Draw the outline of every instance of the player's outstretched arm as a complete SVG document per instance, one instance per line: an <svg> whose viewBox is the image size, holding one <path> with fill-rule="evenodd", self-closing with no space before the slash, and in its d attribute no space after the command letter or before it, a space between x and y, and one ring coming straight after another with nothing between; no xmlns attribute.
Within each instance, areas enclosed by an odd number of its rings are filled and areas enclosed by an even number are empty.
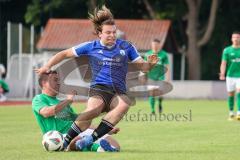
<svg viewBox="0 0 240 160"><path fill-rule="evenodd" d="M35 72L39 74L39 75L43 73L47 73L51 68L53 66L64 60L64 59L74 57L74 53L73 53L71 48L69 49L67 49L60 52L54 55L47 63L47 64L40 68L36 69L35 68Z"/></svg>
<svg viewBox="0 0 240 160"><path fill-rule="evenodd" d="M145 61L141 58L140 58L133 63L136 63L137 67L143 72L147 72L156 65L159 59L158 59L157 55L152 55L148 56L148 57L147 61Z"/></svg>

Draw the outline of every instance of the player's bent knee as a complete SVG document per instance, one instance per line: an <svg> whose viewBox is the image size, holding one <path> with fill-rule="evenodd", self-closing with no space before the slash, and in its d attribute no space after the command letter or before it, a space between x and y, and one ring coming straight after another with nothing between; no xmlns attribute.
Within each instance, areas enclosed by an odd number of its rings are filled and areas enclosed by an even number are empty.
<svg viewBox="0 0 240 160"><path fill-rule="evenodd" d="M233 92L228 92L228 96L234 96L235 94L234 90ZM240 88L239 90L236 91L239 92L240 92Z"/></svg>

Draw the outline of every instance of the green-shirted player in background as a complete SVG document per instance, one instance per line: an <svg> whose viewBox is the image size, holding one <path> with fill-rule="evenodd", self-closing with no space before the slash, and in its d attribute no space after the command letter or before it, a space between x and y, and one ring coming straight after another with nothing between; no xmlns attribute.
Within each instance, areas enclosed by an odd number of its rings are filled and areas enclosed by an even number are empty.
<svg viewBox="0 0 240 160"><path fill-rule="evenodd" d="M157 81L162 81L164 80L169 82L170 80L169 60L168 57L167 52L166 52L163 50L161 50L161 44L159 39L154 39L151 43L151 47L152 49L147 52L144 56L144 59L147 60L148 56L155 54L157 54L159 60L158 63L159 64L161 65L158 65L153 68L147 73L147 77L152 80ZM149 100L151 108L151 113L154 114L155 114L155 102L156 98L151 96L150 95ZM163 112L162 111L162 102L163 98L161 97L158 98L159 104L159 113ZM166 73L163 76L163 70L162 65L166 67L167 69Z"/></svg>
<svg viewBox="0 0 240 160"><path fill-rule="evenodd" d="M51 130L56 130L65 135L71 127L78 115L74 111L70 105L73 101L75 94L74 92L68 95L66 99L61 102L57 97L60 85L58 75L56 71L51 71L40 75L39 80L39 84L42 90L42 93L35 96L32 101L32 108L34 115L43 134ZM95 143L88 148L87 148L82 151L119 151L120 147L117 141L108 134L116 134L119 130L118 128L114 128L110 133L105 135ZM72 142L74 142L78 139L88 134L90 134L94 131L94 127L93 126L85 131L80 133L79 128L73 128L78 131L80 137L76 137L76 140ZM76 150L74 143L69 145L70 150Z"/></svg>
<svg viewBox="0 0 240 160"><path fill-rule="evenodd" d="M9 92L9 87L7 83L3 80L0 79L0 102L3 102L7 100L7 97L4 95Z"/></svg>
<svg viewBox="0 0 240 160"><path fill-rule="evenodd" d="M234 109L234 105L235 99L234 101L235 93L236 90L237 94L236 92L237 102L237 112L236 119L240 121L240 32L233 32L231 37L232 45L227 47L223 50L221 66L220 67L220 72L219 79L221 80L225 80L226 78L226 86L228 94L229 117L229 120L233 120L235 118Z"/></svg>

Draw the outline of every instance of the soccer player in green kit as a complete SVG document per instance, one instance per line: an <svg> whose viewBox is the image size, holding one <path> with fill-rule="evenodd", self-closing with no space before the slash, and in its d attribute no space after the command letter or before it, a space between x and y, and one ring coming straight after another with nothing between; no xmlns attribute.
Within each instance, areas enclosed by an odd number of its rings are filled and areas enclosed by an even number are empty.
<svg viewBox="0 0 240 160"><path fill-rule="evenodd" d="M56 97L58 93L60 85L58 80L60 80L56 71L51 71L40 75L39 80L39 84L42 89L42 93L37 95L33 98L32 105L32 109L35 117L40 127L43 134L51 130L56 130L65 135L71 127L74 121L78 116L70 106L73 101L75 94L74 92L68 95L65 100L61 101ZM113 134L117 133L119 129L114 128L111 133L105 135L97 142L82 151L99 151L101 148L105 151L111 151L113 150L112 146L119 151L120 147L117 141L112 138L109 134ZM84 135L92 133L94 128L92 125L90 129L89 127L86 131L81 133L77 139L83 137ZM72 145L69 145L70 150L76 150L73 142Z"/></svg>
<svg viewBox="0 0 240 160"><path fill-rule="evenodd" d="M0 102L3 102L7 100L6 96L4 95L9 92L9 87L7 83L3 80L0 79Z"/></svg>
<svg viewBox="0 0 240 160"><path fill-rule="evenodd" d="M235 92L238 92L236 93L237 101L237 112L236 119L240 121L240 32L233 32L231 37L232 45L227 47L223 50L221 66L220 65L220 70L219 79L222 80L226 80L226 86L228 94L228 98L229 116L229 120L234 120L235 116L234 111L234 102Z"/></svg>
<svg viewBox="0 0 240 160"><path fill-rule="evenodd" d="M158 65L153 68L147 73L147 77L152 80L157 81L164 80L169 81L170 79L169 62L168 55L166 54L168 53L163 50L161 50L161 46L160 41L159 39L154 39L151 43L151 47L152 49L147 52L144 56L144 59L147 60L148 56L155 54L157 55L159 60L158 63L160 65ZM149 100L151 108L151 113L154 114L155 114L155 102L156 98L150 95ZM162 111L162 102L163 98L162 97L158 97L159 105L159 113L163 112ZM163 74L163 70L162 65L167 68L166 74L166 78Z"/></svg>
<svg viewBox="0 0 240 160"><path fill-rule="evenodd" d="M32 107L34 115L40 127L43 134L51 130L56 130L62 133L66 133L74 120L75 120L78 115L74 112L70 105L73 101L74 94L68 95L66 99L65 100L60 102L60 100L55 96L58 94L59 86L57 73L52 71L47 74L45 74L39 77L39 84L42 89L42 93L38 95L35 96L32 101Z"/></svg>

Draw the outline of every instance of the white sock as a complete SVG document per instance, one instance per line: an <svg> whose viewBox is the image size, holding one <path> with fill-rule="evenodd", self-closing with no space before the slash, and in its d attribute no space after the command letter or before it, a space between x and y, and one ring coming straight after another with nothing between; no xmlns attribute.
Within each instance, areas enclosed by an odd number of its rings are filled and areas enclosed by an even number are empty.
<svg viewBox="0 0 240 160"><path fill-rule="evenodd" d="M229 116L230 116L234 115L234 111L229 111Z"/></svg>
<svg viewBox="0 0 240 160"><path fill-rule="evenodd" d="M2 94L0 94L0 102L3 102L7 100L6 96Z"/></svg>
<svg viewBox="0 0 240 160"><path fill-rule="evenodd" d="M100 146L97 150L97 152L105 152L105 150Z"/></svg>

